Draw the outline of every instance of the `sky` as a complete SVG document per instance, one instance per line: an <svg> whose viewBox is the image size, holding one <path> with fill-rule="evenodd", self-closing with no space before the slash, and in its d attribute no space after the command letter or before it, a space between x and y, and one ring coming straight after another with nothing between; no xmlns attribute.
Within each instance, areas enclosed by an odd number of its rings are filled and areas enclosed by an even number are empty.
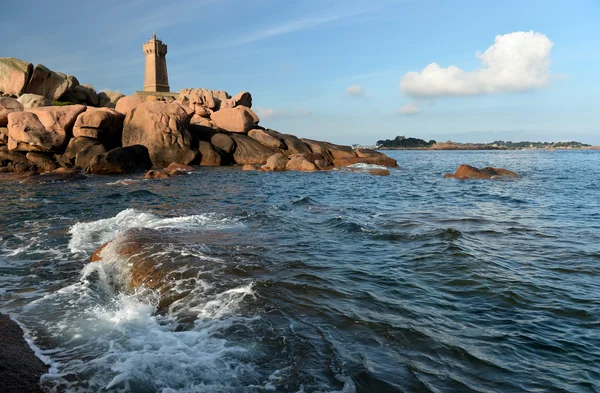
<svg viewBox="0 0 600 393"><path fill-rule="evenodd" d="M261 118L261 125L298 136L348 144L374 145L376 141L401 135L441 141L488 142L498 140L579 141L600 146L600 0L556 0L252 0L105 0L98 2L75 0L33 1L3 0L1 29L0 57L14 57L70 74L100 90L116 90L128 95L142 89L145 58L141 47L154 33L168 46L167 61L171 91L193 86L226 91L233 95L243 90L253 93L253 108Z"/></svg>

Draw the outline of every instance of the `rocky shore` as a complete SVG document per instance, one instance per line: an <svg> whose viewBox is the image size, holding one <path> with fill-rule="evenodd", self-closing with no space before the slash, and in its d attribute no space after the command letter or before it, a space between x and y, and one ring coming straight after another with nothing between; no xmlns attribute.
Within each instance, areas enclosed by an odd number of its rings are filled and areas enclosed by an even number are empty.
<svg viewBox="0 0 600 393"><path fill-rule="evenodd" d="M46 178L39 181L82 179L80 171L90 174L114 174L164 168L171 164L210 166L239 165L247 169L267 171L320 171L362 163L388 167L397 167L396 160L371 149L356 149L326 142L300 138L260 126L260 119L252 109L252 95L248 92L241 92L233 97L226 92L206 89L182 89L178 95L137 95L125 96L116 92L96 92L91 85L81 85L76 77L52 71L40 64L35 65L13 58L0 58L0 173L28 173L28 178L46 173Z"/></svg>
<svg viewBox="0 0 600 393"><path fill-rule="evenodd" d="M48 372L48 367L39 359L36 356L23 337L23 332L17 323L12 320L6 315L0 314L0 390L4 393L33 393L42 392L39 386L40 376Z"/></svg>

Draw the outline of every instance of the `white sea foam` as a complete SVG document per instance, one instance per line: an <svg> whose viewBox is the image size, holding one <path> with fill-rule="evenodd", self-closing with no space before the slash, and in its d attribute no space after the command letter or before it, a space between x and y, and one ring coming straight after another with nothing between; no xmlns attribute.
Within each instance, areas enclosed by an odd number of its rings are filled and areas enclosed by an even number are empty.
<svg viewBox="0 0 600 393"><path fill-rule="evenodd" d="M197 304L193 312L201 316L190 330L177 332L177 322L170 313L161 316L156 314L158 297L148 296L148 292L130 294L116 292L109 282L114 273L105 263L90 263L84 267L79 281L32 303L24 309L22 316L33 326L33 336L40 332L52 342L53 349L39 353L51 364L50 372L42 378L42 386L51 391L64 391L68 392L91 391L127 392L136 391L177 392L236 392L245 385L244 378L257 378L249 349L230 343L222 331L236 325L251 323L252 319L236 315L246 297L254 296L253 285L249 283L219 292L208 286L209 292L200 290L189 300Z"/></svg>
<svg viewBox="0 0 600 393"><path fill-rule="evenodd" d="M81 223L77 223L70 228L71 238L69 242L69 248L73 253L82 252L90 252L112 239L121 232L131 228L150 228L155 229L168 228L191 229L218 229L236 225L236 220L232 219L219 217L214 214L193 215L174 217L164 217L130 208L122 211L114 217L95 221Z"/></svg>
<svg viewBox="0 0 600 393"><path fill-rule="evenodd" d="M135 183L140 181L141 180L137 180L126 178L128 179L122 179L112 182L105 183L108 185L116 185L127 186Z"/></svg>
<svg viewBox="0 0 600 393"><path fill-rule="evenodd" d="M346 168L348 168L368 171L366 170L381 169L387 169L387 167L379 165L362 163L358 163L347 166Z"/></svg>

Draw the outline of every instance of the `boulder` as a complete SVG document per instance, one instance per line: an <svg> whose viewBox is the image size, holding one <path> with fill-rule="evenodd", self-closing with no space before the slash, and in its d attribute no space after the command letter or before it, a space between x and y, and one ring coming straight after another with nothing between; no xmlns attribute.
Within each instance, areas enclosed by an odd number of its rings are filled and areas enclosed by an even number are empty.
<svg viewBox="0 0 600 393"><path fill-rule="evenodd" d="M462 180L471 179L491 179L495 178L504 177L518 178L520 177L517 173L501 168L486 167L481 169L465 164L461 164L458 168L454 174L447 173L445 176L447 178L454 178Z"/></svg>
<svg viewBox="0 0 600 393"><path fill-rule="evenodd" d="M213 146L223 151L228 154L232 153L235 148L235 143L229 135L221 133L216 133L211 137L210 141Z"/></svg>
<svg viewBox="0 0 600 393"><path fill-rule="evenodd" d="M179 94L178 101L182 106L190 107L195 112L200 114L205 112L198 107L206 109L210 114L213 111L219 110L221 101L230 99L231 98L227 92L200 88L196 89L186 88L188 89L182 89Z"/></svg>
<svg viewBox="0 0 600 393"><path fill-rule="evenodd" d="M337 145L332 143L312 140L308 139L300 139L304 142L311 148L312 152L317 153L321 153L326 158L331 160L341 158L353 158L357 157L357 156L353 148L349 146Z"/></svg>
<svg viewBox="0 0 600 393"><path fill-rule="evenodd" d="M20 183L27 184L39 184L44 183L63 182L67 182L83 180L87 178L86 176L82 174L77 170L67 169L63 168L59 168L45 173L27 177Z"/></svg>
<svg viewBox="0 0 600 393"><path fill-rule="evenodd" d="M265 164L268 158L277 153L280 152L279 150L262 144L251 138L245 135L237 134L232 134L230 137L234 140L236 147L233 156L235 163L243 165L246 164L251 164L255 165L260 164Z"/></svg>
<svg viewBox="0 0 600 393"><path fill-rule="evenodd" d="M376 151L371 149L357 148L355 151L356 155L359 157L378 157L382 155L382 153Z"/></svg>
<svg viewBox="0 0 600 393"><path fill-rule="evenodd" d="M52 156L46 154L40 153L30 152L25 155L27 159L31 165L35 165L40 173L52 171L58 168L58 165Z"/></svg>
<svg viewBox="0 0 600 393"><path fill-rule="evenodd" d="M232 132L241 133L246 133L254 127L254 125L258 123L258 118L251 109L241 106L233 108L228 108L220 110L211 114L211 119L216 126L220 129Z"/></svg>
<svg viewBox="0 0 600 393"><path fill-rule="evenodd" d="M5 162L21 163L28 164L29 160L28 162L26 155L23 153L10 151L4 146L5 147L0 147L0 162L2 162L7 161Z"/></svg>
<svg viewBox="0 0 600 393"><path fill-rule="evenodd" d="M96 108L90 107L78 116L73 129L73 137L85 137L99 140L107 146L114 147L118 147L121 142L121 134L125 117L122 113L110 108Z"/></svg>
<svg viewBox="0 0 600 393"><path fill-rule="evenodd" d="M296 171L317 171L318 169L314 162L312 162L303 154L296 154L290 156L286 168L287 170Z"/></svg>
<svg viewBox="0 0 600 393"><path fill-rule="evenodd" d="M48 367L38 358L25 340L23 332L17 323L12 320L6 315L0 314L0 350L0 385L3 393L42 393L39 382L42 375L48 373Z"/></svg>
<svg viewBox="0 0 600 393"><path fill-rule="evenodd" d="M119 100L125 96L119 92L111 91L104 91L97 94L98 98L98 106L108 108L114 109Z"/></svg>
<svg viewBox="0 0 600 393"><path fill-rule="evenodd" d="M396 160L393 159L383 154L379 156L365 157L347 157L335 158L333 162L335 167L345 167L359 163L375 165L390 167L394 168L398 167Z"/></svg>
<svg viewBox="0 0 600 393"><path fill-rule="evenodd" d="M390 175L390 171L386 169L378 168L374 168L372 169L368 169L367 172L373 175L378 176L388 176Z"/></svg>
<svg viewBox="0 0 600 393"><path fill-rule="evenodd" d="M67 100L70 101L73 99L80 103L84 103L90 106L97 107L99 103L99 99L94 87L88 84L75 86L71 90L71 97L67 96Z"/></svg>
<svg viewBox="0 0 600 393"><path fill-rule="evenodd" d="M98 155L107 153L105 147L101 144L91 144L80 151L76 154L75 161L75 167L86 170L90 164L93 158Z"/></svg>
<svg viewBox="0 0 600 393"><path fill-rule="evenodd" d="M13 96L18 96L24 92L26 88L33 71L33 64L14 58L0 58L0 91Z"/></svg>
<svg viewBox="0 0 600 393"><path fill-rule="evenodd" d="M268 171L285 171L288 163L288 158L282 153L276 153L267 159L267 163L260 168Z"/></svg>
<svg viewBox="0 0 600 393"><path fill-rule="evenodd" d="M194 112L176 103L154 102L146 102L127 114L123 130L122 141L122 146L142 145L147 147L152 161L155 166L165 166L173 162L189 164L195 160L198 153L192 146L192 138L188 130L189 122Z"/></svg>
<svg viewBox="0 0 600 393"><path fill-rule="evenodd" d="M290 134L283 134L271 129L267 129L265 132L283 141L289 154L298 154L311 153L312 151L308 145L295 136Z"/></svg>
<svg viewBox="0 0 600 393"><path fill-rule="evenodd" d="M283 149L285 150L287 146L283 143L281 139L271 135L264 130L260 129L253 129L248 132L248 136L256 140L261 143L261 144L279 149Z"/></svg>
<svg viewBox="0 0 600 393"><path fill-rule="evenodd" d="M189 172L194 170L195 169L191 166L182 164L173 162L175 163L168 164L170 165L164 170L168 172L178 171Z"/></svg>
<svg viewBox="0 0 600 393"><path fill-rule="evenodd" d="M141 96L137 94L134 94L129 96L125 96L119 99L116 104L115 109L118 112L122 113L123 115L127 115L131 110L136 108L144 102Z"/></svg>
<svg viewBox="0 0 600 393"><path fill-rule="evenodd" d="M206 128L217 129L216 125L210 119L194 114L191 120L190 121L190 125L206 127Z"/></svg>
<svg viewBox="0 0 600 393"><path fill-rule="evenodd" d="M89 146L94 145L99 145L100 143L96 140L84 137L74 137L76 138L71 138L66 149L64 153L61 157L61 161L68 163L73 164L77 154L82 150Z"/></svg>
<svg viewBox="0 0 600 393"><path fill-rule="evenodd" d="M16 99L7 97L0 97L0 126L6 126L8 123L8 114L10 113L23 111L24 109L23 105Z"/></svg>
<svg viewBox="0 0 600 393"><path fill-rule="evenodd" d="M201 157L200 166L211 166L215 167L217 166L221 166L221 156L215 149L211 143L203 141L199 141L199 147L198 147Z"/></svg>
<svg viewBox="0 0 600 393"><path fill-rule="evenodd" d="M8 145L10 150L21 151L56 152L62 152L67 142L67 136L71 134L73 126L77 117L87 109L82 105L69 105L61 107L45 107L33 108L27 111L21 112L14 112L9 115L9 121L8 125L9 135Z"/></svg>
<svg viewBox="0 0 600 393"><path fill-rule="evenodd" d="M39 107L52 106L53 104L52 100L43 96L35 94L22 94L17 100L23 105L24 110L35 108Z"/></svg>
<svg viewBox="0 0 600 393"><path fill-rule="evenodd" d="M34 68L31 78L28 83L24 93L41 95L51 100L57 100L69 91L69 82L66 77L66 75L57 73L50 70L46 67L38 63Z"/></svg>
<svg viewBox="0 0 600 393"><path fill-rule="evenodd" d="M220 109L231 108L238 106L244 106L250 108L252 107L252 95L248 92L241 92L232 98L221 101Z"/></svg>
<svg viewBox="0 0 600 393"><path fill-rule="evenodd" d="M8 141L8 128L6 127L0 127L0 145L5 145Z"/></svg>
<svg viewBox="0 0 600 393"><path fill-rule="evenodd" d="M145 179L162 179L169 178L173 175L165 171L161 170L149 170L144 176ZM93 257L92 262L97 261L99 257L100 256L96 256L97 260L96 258L95 261ZM96 255L96 253L93 254Z"/></svg>
<svg viewBox="0 0 600 393"><path fill-rule="evenodd" d="M256 166L251 164L246 164L242 166L242 171L257 171L260 169Z"/></svg>
<svg viewBox="0 0 600 393"><path fill-rule="evenodd" d="M148 149L144 146L140 145L134 145L125 147L116 148L104 154L97 155L91 160L90 164L86 170L86 173L99 174L111 174L132 172L151 169L152 165Z"/></svg>

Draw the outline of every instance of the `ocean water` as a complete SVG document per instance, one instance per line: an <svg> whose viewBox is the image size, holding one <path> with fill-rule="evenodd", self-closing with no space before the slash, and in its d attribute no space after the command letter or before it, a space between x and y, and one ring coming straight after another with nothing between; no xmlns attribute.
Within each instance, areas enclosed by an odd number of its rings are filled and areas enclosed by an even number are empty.
<svg viewBox="0 0 600 393"><path fill-rule="evenodd" d="M43 389L53 392L600 392L600 152L584 151L434 152L388 151L402 166L387 177L341 171L313 173L252 173L233 168L206 168L168 180L146 181L135 175L107 177L91 176L84 182L31 185L0 181L0 310L18 320L38 353L52 368L42 379ZM127 261L107 249L102 262L88 263L92 252L112 238L121 239L136 232L150 239L142 250L162 269L175 267L166 292L126 287L131 274ZM442 178L461 164L504 167L524 175L520 180L464 181Z"/></svg>

